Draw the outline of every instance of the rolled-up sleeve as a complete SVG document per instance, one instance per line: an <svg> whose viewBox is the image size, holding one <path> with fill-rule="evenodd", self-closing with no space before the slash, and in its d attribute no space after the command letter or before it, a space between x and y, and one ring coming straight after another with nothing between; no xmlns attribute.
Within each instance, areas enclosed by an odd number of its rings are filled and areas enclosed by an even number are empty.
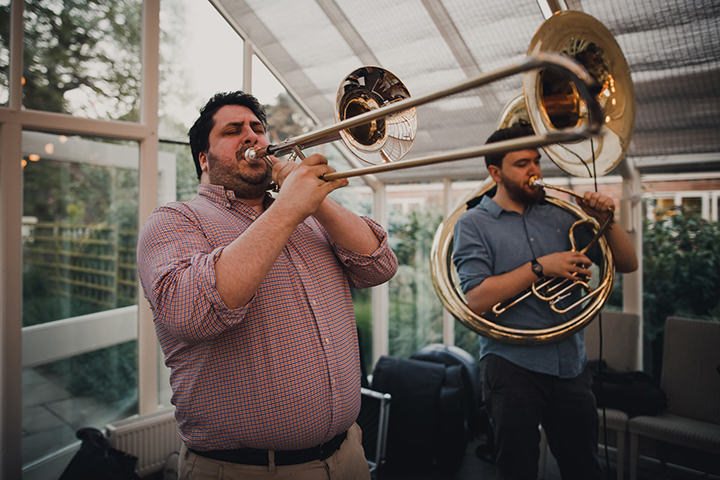
<svg viewBox="0 0 720 480"><path fill-rule="evenodd" d="M344 248L338 245L325 233L326 237L330 243L339 261L343 266L351 286L355 288L364 288L379 285L391 279L397 271L398 263L396 256L388 244L386 231L378 224L368 217L361 217L369 227L380 243L377 249L370 254L361 254Z"/></svg>
<svg viewBox="0 0 720 480"><path fill-rule="evenodd" d="M174 208L162 207L153 213L141 230L138 241L138 272L143 289L154 313L155 322L160 323L170 334L189 343L202 341L215 337L242 320L247 312L247 305L233 310L224 304L216 288L215 264L222 251L222 247L213 249L201 230L193 221L192 215Z"/></svg>
<svg viewBox="0 0 720 480"><path fill-rule="evenodd" d="M461 288L465 294L477 286L493 274L492 257L489 246L482 235L477 224L468 215L463 215L457 222L454 230L453 245L453 261L459 276Z"/></svg>

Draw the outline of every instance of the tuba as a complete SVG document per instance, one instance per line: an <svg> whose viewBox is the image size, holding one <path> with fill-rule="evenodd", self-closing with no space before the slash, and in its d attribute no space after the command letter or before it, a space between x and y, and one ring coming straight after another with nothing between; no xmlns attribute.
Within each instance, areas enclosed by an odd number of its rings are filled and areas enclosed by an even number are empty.
<svg viewBox="0 0 720 480"><path fill-rule="evenodd" d="M592 285L579 278L570 284L564 279L540 279L521 295L491 308L498 321L490 320L487 312L480 316L469 308L460 287L452 259L454 226L467 207L467 202L486 194L495 186L490 177L471 193L439 226L434 237L431 253L431 276L436 293L447 310L460 322L480 335L515 344L539 344L557 341L583 329L603 307L610 295L615 273L611 250L603 235L607 223L600 225L576 205L562 199L546 196L547 201L569 212L578 219L574 225L589 224L594 234L591 243L596 243L602 255L596 282ZM604 116L599 135L569 143L547 145L542 148L551 160L560 168L571 175L589 177L606 174L616 167L627 151L634 124L634 94L628 66L620 48L607 28L591 16L578 11L560 11L544 22L534 36L528 49L529 56L544 52L558 53L569 56L584 66L597 82L597 87L591 92L601 107ZM509 102L502 113L497 128L505 128L522 121L530 123L537 134L546 134L561 129L576 127L587 121L588 106L579 95L575 85L547 69L525 72L523 79L523 93ZM571 312L572 318L549 328L537 329L519 329L502 325L502 313L531 295L549 303L552 310L559 314ZM562 302L570 291L578 292L580 299L563 307ZM543 188L557 189L576 196L574 192L542 183ZM569 234L573 250L582 246L575 246L572 230Z"/></svg>

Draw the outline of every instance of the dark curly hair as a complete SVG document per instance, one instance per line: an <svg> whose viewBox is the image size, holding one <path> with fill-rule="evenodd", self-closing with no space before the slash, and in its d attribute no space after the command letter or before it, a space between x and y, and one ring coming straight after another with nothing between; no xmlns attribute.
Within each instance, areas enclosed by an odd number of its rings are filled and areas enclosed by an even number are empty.
<svg viewBox="0 0 720 480"><path fill-rule="evenodd" d="M507 128L497 130L488 137L486 144L498 142L526 136L530 136L534 135L534 131L531 125L521 122L522 123L517 123ZM507 152L503 153L497 153L485 155L486 166L494 165L498 167L502 167L502 160L507 153Z"/></svg>
<svg viewBox="0 0 720 480"><path fill-rule="evenodd" d="M251 110L265 128L267 124L266 114L264 109L257 99L253 95L240 91L235 91L231 92L223 92L215 94L200 110L200 115L188 132L190 145L193 158L199 180L202 172L199 160L199 153L206 152L209 148L209 135L214 125L213 115L222 107L228 105L238 105L246 107Z"/></svg>

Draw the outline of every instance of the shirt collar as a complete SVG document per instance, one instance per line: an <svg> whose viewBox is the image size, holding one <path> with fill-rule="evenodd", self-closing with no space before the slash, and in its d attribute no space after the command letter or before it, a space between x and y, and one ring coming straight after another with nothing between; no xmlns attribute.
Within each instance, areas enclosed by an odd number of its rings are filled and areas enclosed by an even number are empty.
<svg viewBox="0 0 720 480"><path fill-rule="evenodd" d="M500 207L489 195L484 195L478 207L486 211L495 218L498 218L503 211L502 207Z"/></svg>
<svg viewBox="0 0 720 480"><path fill-rule="evenodd" d="M227 204L235 202L240 202L248 208L250 208L242 199L238 199L233 191L225 189L222 185L206 184L199 184L198 189L198 195L203 196L215 203ZM267 191L265 194L266 197L264 201L265 208L266 209L273 200L269 193Z"/></svg>
<svg viewBox="0 0 720 480"><path fill-rule="evenodd" d="M223 203L230 199L235 199L234 192L230 191L227 191L227 195L224 187L219 185L205 184L200 184L198 187L198 195L203 196L208 198L212 201L218 203Z"/></svg>

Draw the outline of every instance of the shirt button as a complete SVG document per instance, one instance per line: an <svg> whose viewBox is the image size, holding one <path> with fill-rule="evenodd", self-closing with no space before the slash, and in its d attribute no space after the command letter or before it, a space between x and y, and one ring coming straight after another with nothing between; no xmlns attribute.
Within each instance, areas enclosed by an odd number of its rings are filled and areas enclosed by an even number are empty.
<svg viewBox="0 0 720 480"><path fill-rule="evenodd" d="M330 339L326 337L324 340L324 341L326 345L330 344Z"/></svg>
<svg viewBox="0 0 720 480"><path fill-rule="evenodd" d="M316 305L316 301L315 300L311 300L310 303L313 307L314 306Z"/></svg>

